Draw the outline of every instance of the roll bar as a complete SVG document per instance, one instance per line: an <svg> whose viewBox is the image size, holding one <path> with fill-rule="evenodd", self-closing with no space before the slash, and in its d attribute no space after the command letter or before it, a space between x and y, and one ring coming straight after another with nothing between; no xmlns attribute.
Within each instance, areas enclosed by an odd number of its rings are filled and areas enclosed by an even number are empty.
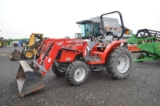
<svg viewBox="0 0 160 106"><path fill-rule="evenodd" d="M105 30L104 26L103 17L106 15L108 15L116 13L119 15L121 23L122 31L122 33L120 37L118 37L118 39L116 40L118 40L124 35L125 29L123 19L121 12L117 11L112 11L114 12L105 13L100 16L101 24L102 24L103 32L105 34L106 33ZM104 36L104 35L103 35L103 36Z"/></svg>

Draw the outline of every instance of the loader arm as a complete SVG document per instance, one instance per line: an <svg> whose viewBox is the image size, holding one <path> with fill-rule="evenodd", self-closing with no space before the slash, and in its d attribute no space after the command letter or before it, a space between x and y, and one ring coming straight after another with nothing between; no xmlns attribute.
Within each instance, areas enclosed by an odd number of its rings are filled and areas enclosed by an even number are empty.
<svg viewBox="0 0 160 106"><path fill-rule="evenodd" d="M83 52L83 49L84 51L87 45L88 44L84 41L79 42L79 45L83 46L81 47L83 48L79 50L75 50L74 46L72 45L77 45L77 41L79 40L72 40L74 41L67 39L63 40L64 41L60 40L54 40L54 43L52 42L51 41L46 44L46 48L45 46L44 49L39 58L37 64L41 66L39 67L44 67L39 70L43 76L46 74L46 73L50 68L54 62L55 61L57 61L56 58L60 50L70 51L75 52L78 54ZM84 53L83 55L85 55Z"/></svg>

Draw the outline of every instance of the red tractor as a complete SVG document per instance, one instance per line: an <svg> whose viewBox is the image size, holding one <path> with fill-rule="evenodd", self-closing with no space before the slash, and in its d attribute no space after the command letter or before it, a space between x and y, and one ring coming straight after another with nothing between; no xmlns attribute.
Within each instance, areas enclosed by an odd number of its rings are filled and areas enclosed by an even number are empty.
<svg viewBox="0 0 160 106"><path fill-rule="evenodd" d="M56 39L45 39L45 44L41 51L40 55L37 61L34 59L30 65L25 61L20 61L20 66L16 77L20 96L22 97L30 93L43 88L44 87L43 78L47 72L51 67L54 74L59 77L65 76L69 85L75 86L83 84L87 79L89 71L100 71L106 69L109 74L112 78L119 79L124 79L129 75L130 71L130 67L132 63L131 53L128 51L125 40L119 40L124 34L124 33L129 30L124 27L122 16L120 12L116 11L110 13L102 14L100 17L99 21L88 20L77 22L77 24L84 26L83 28L84 32L84 36L80 37L83 39L72 39L68 38ZM120 36L116 36L112 31L107 31L105 27L104 16L108 15L116 13L120 16L121 26L122 32ZM100 28L103 31L99 31Z"/></svg>

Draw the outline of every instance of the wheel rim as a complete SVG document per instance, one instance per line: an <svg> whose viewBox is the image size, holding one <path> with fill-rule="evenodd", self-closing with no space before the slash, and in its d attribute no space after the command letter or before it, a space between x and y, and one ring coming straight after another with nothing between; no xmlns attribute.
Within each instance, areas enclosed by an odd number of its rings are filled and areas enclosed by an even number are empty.
<svg viewBox="0 0 160 106"><path fill-rule="evenodd" d="M118 58L117 67L117 68L120 73L124 73L128 71L130 64L130 60L128 56L126 55L122 55Z"/></svg>
<svg viewBox="0 0 160 106"><path fill-rule="evenodd" d="M78 82L82 81L85 77L86 73L84 68L82 67L78 67L80 68L77 68L74 74L74 77L77 82Z"/></svg>
<svg viewBox="0 0 160 106"><path fill-rule="evenodd" d="M29 58L33 57L33 53L31 52L26 52L26 57Z"/></svg>

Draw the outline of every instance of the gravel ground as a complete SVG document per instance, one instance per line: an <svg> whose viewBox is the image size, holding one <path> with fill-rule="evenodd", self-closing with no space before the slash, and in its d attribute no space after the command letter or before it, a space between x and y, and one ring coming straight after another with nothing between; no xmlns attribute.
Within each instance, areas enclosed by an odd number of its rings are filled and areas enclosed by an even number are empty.
<svg viewBox="0 0 160 106"><path fill-rule="evenodd" d="M86 83L80 86L74 87L68 86L66 83L65 78L59 78L54 75L51 71L47 73L44 79L46 87L41 90L24 97L25 98L20 98L18 94L18 90L15 77L17 73L19 65L18 61L10 61L9 56L11 52L16 48L14 47L5 47L0 49L0 106L31 106L29 105L36 106L98 106L96 105L103 106L160 106L160 69L160 61L154 61L139 63L133 63L131 70L130 76L124 80L114 80L110 78L103 72L91 72L88 79ZM22 50L22 47L18 47L19 50ZM27 62L31 62L31 60L27 60Z"/></svg>

